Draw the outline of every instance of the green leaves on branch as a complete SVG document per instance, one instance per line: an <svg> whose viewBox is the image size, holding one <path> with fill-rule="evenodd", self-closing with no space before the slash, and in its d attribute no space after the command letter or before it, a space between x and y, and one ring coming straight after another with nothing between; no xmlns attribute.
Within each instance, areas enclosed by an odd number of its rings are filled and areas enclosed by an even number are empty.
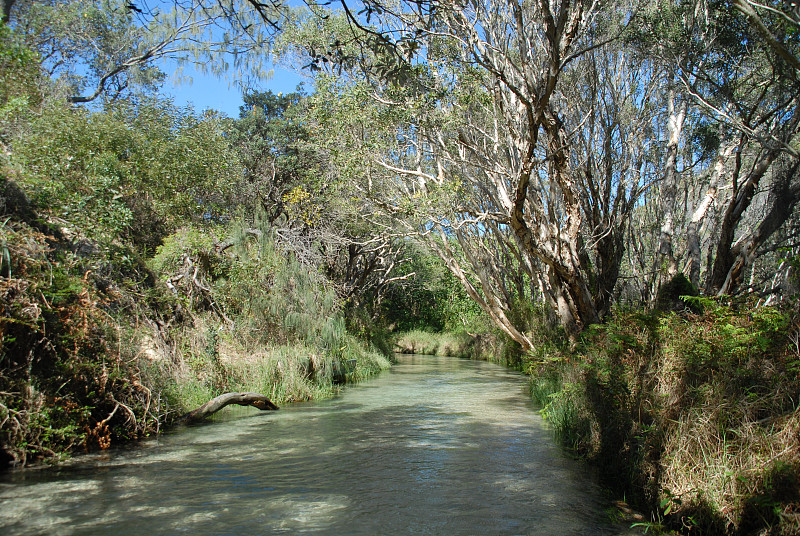
<svg viewBox="0 0 800 536"><path fill-rule="evenodd" d="M286 16L281 2L265 4L236 0L221 2L214 0L196 0L157 3L154 7L125 0L47 0L42 2L24 3L13 12L12 22L26 37L26 41L41 54L48 72L68 94L68 100L73 103L87 103L99 98L110 100L142 90L148 91L160 87L166 77L159 64L166 60L182 66L191 64L200 71L220 75L231 72L238 80L269 77L266 67L271 40Z"/></svg>
<svg viewBox="0 0 800 536"><path fill-rule="evenodd" d="M0 24L0 149L5 146L15 130L14 126L29 114L31 109L40 103L41 97L38 86L39 78L39 61L35 52L25 46L16 34L6 24Z"/></svg>
<svg viewBox="0 0 800 536"><path fill-rule="evenodd" d="M24 181L34 193L36 202L54 211L60 218L77 225L93 221L98 238L110 241L118 237L128 237L141 247L152 251L170 231L189 221L218 220L230 212L229 195L239 175L237 162L224 137L218 120L213 117L200 118L190 109L180 109L165 101L152 100L137 107L121 104L93 114L56 105L33 124L34 134L20 141L16 155L26 170Z"/></svg>

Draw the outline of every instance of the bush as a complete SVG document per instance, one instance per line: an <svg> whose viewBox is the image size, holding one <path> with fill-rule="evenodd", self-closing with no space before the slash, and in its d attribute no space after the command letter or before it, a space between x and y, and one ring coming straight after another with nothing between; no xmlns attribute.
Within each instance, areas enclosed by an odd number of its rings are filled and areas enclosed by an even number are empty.
<svg viewBox="0 0 800 536"><path fill-rule="evenodd" d="M15 140L15 160L19 162L22 183L38 206L79 228L92 221L91 240L104 244L123 239L136 246L141 253L152 254L168 233L183 225L224 219L233 207L228 202L240 176L236 158L213 118L198 118L191 109L176 108L170 101L151 100L136 106L120 103L100 112L71 108L59 102L52 102L31 125L32 133Z"/></svg>
<svg viewBox="0 0 800 536"><path fill-rule="evenodd" d="M280 403L331 395L337 383L360 380L389 366L387 358L366 348L362 342L348 332L330 283L315 271L280 250L268 236L256 243L251 237L237 246L235 254L221 249L222 227L211 223L203 229L187 227L168 239L151 264L162 284L140 262L135 251L115 242L104 248L87 238L80 228L53 229L40 221L33 208L16 188L0 184L6 215L0 228L0 326L0 456L3 466L59 459L75 451L96 449L157 432L177 417L227 390L261 390Z"/></svg>
<svg viewBox="0 0 800 536"><path fill-rule="evenodd" d="M608 323L590 328L574 353L554 350L532 362L532 395L562 443L596 462L607 485L633 503L651 511L666 524L717 534L752 533L788 534L797 527L799 506L797 494L785 493L788 483L797 482L800 463L800 416L796 403L800 392L798 352L788 343L796 337L792 312L769 308L753 308L747 303L725 305L715 300L702 299L703 314L645 314L618 311Z"/></svg>
<svg viewBox="0 0 800 536"><path fill-rule="evenodd" d="M0 232L3 259L0 281L0 418L4 424L0 432L0 457L5 462L23 465L46 459L57 459L75 449L107 448L113 441L138 437L149 432L156 417L150 410L150 393L142 383L139 368L127 353L115 313L130 306L128 288L109 284L97 275L107 258L74 254L75 244L41 223L29 220L36 217L26 202L5 203L7 214ZM2 191L14 191L6 183Z"/></svg>
<svg viewBox="0 0 800 536"><path fill-rule="evenodd" d="M190 228L183 228L167 239L150 264L165 282L171 282L178 298L193 315L193 325L180 336L180 348L176 351L178 363L172 372L180 385L182 376L199 379L209 395L216 395L228 390L257 390L274 397L276 403L329 396L335 384L361 379L388 367L388 360L378 353L370 350L348 330L339 302L330 282L314 269L299 262L293 254L276 243L268 227L256 232L250 228L228 226L229 238ZM179 393L173 402L186 411L189 397ZM188 377L183 371L188 367L181 356L190 356Z"/></svg>

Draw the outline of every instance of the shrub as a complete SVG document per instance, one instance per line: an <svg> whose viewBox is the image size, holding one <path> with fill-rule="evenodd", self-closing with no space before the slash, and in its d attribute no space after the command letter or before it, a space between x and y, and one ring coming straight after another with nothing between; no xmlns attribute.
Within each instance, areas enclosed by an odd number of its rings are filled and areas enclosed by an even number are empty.
<svg viewBox="0 0 800 536"><path fill-rule="evenodd" d="M4 251L0 290L0 419L4 424L0 432L0 457L3 461L22 465L45 459L57 459L75 449L107 448L113 441L141 436L151 430L150 394L142 383L138 368L126 353L114 313L128 306L125 288L105 284L95 274L103 264L104 256L92 257L73 253L73 243L50 232L46 225L39 223L33 228L27 219L34 215L24 203L25 210L8 214L0 233Z"/></svg>
<svg viewBox="0 0 800 536"><path fill-rule="evenodd" d="M793 318L790 312L772 308L754 308L745 302L726 305L717 300L702 299L703 313L643 314L617 311L607 324L591 327L573 353L554 350L531 361L532 393L561 442L596 462L607 484L630 501L652 511L664 524L717 534L767 532L776 534L793 533L800 505L796 494L785 492L798 478L800 455L799 419L796 401L800 395L796 347L791 346Z"/></svg>

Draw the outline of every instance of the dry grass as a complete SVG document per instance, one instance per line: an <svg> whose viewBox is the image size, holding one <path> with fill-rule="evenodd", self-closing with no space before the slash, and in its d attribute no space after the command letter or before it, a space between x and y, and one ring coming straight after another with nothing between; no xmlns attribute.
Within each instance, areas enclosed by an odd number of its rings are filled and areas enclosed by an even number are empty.
<svg viewBox="0 0 800 536"><path fill-rule="evenodd" d="M800 408L800 355L791 344L794 322L787 322L787 314L772 310L748 310L744 313L718 305L701 315L660 317L620 313L614 321L589 333L578 351L581 355L552 355L533 366L532 391L562 440L596 462L610 485L642 508L651 510L654 526L663 524L690 534L800 534Z"/></svg>
<svg viewBox="0 0 800 536"><path fill-rule="evenodd" d="M724 525L730 530L738 529L745 521L746 509L751 498L770 493L769 484L766 480L771 471L779 467L800 467L800 410L793 411L790 415L760 422L747 417L729 403L710 403L685 413L669 433L662 462L663 472L661 483L664 495L674 500L676 513L685 505L688 511L700 504L706 505L721 518Z"/></svg>

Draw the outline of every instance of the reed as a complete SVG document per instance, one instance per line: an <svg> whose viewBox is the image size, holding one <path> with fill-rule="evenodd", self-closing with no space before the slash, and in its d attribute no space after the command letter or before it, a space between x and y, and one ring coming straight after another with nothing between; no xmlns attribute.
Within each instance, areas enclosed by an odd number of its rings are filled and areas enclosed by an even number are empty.
<svg viewBox="0 0 800 536"><path fill-rule="evenodd" d="M436 333L419 330L400 333L395 339L395 350L402 353L447 356L468 358L475 357L475 337L463 332L446 332Z"/></svg>

